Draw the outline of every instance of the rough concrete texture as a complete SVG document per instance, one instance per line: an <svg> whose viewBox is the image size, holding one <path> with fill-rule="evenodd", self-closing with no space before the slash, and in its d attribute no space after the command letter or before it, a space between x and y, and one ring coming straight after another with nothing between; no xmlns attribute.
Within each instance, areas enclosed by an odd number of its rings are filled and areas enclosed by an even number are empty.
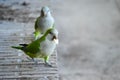
<svg viewBox="0 0 120 80"><path fill-rule="evenodd" d="M58 50L58 61L60 77L60 80L120 80L120 75L119 77L120 71L120 21L120 1L118 0L45 0L25 0L30 4L26 6L28 7L13 4L11 8L15 10L18 7L20 11L21 9L30 13L26 15L29 19L30 17L34 20L28 22L27 24L32 24L28 26L33 27L35 18L39 16L39 12L41 8L41 6L47 5L51 8L52 12L52 14L55 18L56 24L56 26L59 31L60 45L59 43ZM15 17L15 21L19 21L20 17ZM8 5L9 3L5 0L6 2L3 1L4 5ZM15 1L19 3L16 4L20 4L24 1L23 0L19 1ZM15 3L14 0L10 0ZM20 18L23 19L25 18Z"/></svg>

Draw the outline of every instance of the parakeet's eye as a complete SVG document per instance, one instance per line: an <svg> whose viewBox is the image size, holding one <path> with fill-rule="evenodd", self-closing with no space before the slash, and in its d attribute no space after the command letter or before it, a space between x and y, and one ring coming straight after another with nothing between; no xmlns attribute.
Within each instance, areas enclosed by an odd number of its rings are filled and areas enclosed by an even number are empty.
<svg viewBox="0 0 120 80"><path fill-rule="evenodd" d="M49 34L53 35L53 33L51 31Z"/></svg>

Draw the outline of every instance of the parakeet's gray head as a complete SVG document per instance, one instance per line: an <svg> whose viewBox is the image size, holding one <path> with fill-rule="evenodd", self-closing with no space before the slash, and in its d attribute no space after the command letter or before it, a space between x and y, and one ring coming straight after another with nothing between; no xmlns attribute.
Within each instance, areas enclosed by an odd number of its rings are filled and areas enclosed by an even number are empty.
<svg viewBox="0 0 120 80"><path fill-rule="evenodd" d="M50 15L51 15L50 10L47 6L43 6L45 7L42 7L41 12L41 16L44 17Z"/></svg>
<svg viewBox="0 0 120 80"><path fill-rule="evenodd" d="M58 38L58 33L57 29L54 29L49 33L48 38L49 40L54 41L57 45L59 43Z"/></svg>

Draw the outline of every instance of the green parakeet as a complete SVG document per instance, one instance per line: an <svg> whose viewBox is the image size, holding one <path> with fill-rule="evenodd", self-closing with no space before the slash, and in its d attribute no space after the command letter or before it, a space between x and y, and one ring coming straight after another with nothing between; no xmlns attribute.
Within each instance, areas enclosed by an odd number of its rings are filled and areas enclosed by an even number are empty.
<svg viewBox="0 0 120 80"><path fill-rule="evenodd" d="M58 45L58 31L55 29L49 28L51 29L49 29L45 32L43 36L40 37L42 38L37 38L39 39L35 40L28 44L18 44L21 46L12 46L12 48L19 49L21 50L27 55L34 60L34 58L43 58L45 62L45 63L47 66L51 66L48 62L50 55L54 52L54 48L55 50L57 43Z"/></svg>
<svg viewBox="0 0 120 80"><path fill-rule="evenodd" d="M40 36L40 34L44 34L47 29L54 27L54 19L51 14L50 9L46 6L44 7L42 7L41 11L41 15L36 19L34 27L35 29L34 36L35 34L35 40L39 38Z"/></svg>

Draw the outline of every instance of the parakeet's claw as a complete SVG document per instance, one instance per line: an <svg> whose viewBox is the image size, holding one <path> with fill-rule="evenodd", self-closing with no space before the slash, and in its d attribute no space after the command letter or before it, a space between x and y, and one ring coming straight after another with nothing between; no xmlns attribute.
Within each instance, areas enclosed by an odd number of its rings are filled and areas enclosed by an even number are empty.
<svg viewBox="0 0 120 80"><path fill-rule="evenodd" d="M49 60L49 56L45 56L47 57L44 57L45 62L45 66L49 67L53 67L52 66L48 61Z"/></svg>
<svg viewBox="0 0 120 80"><path fill-rule="evenodd" d="M32 61L37 65L38 65L38 61L34 58L27 57L28 60Z"/></svg>
<svg viewBox="0 0 120 80"><path fill-rule="evenodd" d="M46 62L45 61L45 66L48 67L53 67L50 63Z"/></svg>

